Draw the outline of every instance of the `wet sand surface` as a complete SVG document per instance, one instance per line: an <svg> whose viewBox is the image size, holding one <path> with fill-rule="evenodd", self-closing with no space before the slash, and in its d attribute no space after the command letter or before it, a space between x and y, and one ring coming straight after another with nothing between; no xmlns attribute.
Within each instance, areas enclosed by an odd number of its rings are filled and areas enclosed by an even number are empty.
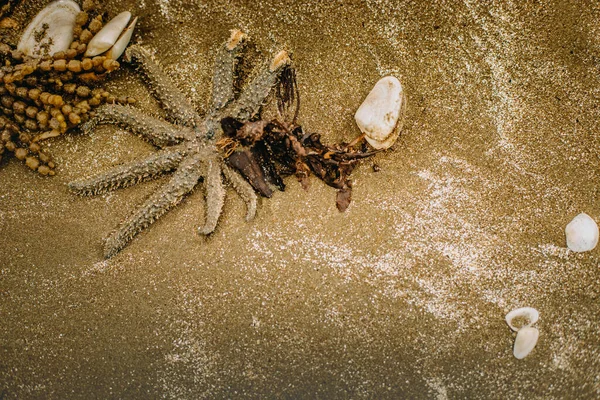
<svg viewBox="0 0 600 400"><path fill-rule="evenodd" d="M358 134L352 115L379 77L394 73L405 86L409 102L404 131L394 148L364 163L354 173L353 203L344 214L335 209L335 191L314 178L307 193L292 177L286 180L288 189L260 202L256 220L246 224L244 202L230 189L218 230L209 238L198 237L196 230L203 220L205 202L200 187L109 261L102 258L103 238L168 178L90 198L74 196L66 187L67 182L152 153L155 149L138 137L112 126L99 127L90 135L73 134L50 141L50 150L58 164L56 177L42 179L13 158L0 167L0 398L424 398L588 398L600 397L600 249L576 255L565 248L564 226L581 211L600 221L600 109L600 8L596 2L488 2L466 1L266 2L131 0L105 2L111 14L126 9L141 17L134 40L152 49L171 77L201 111L207 109L215 51L233 28L242 28L251 38L241 67L245 71L280 48L292 50L302 99L300 120L306 130L321 132L326 142L349 140ZM512 357L513 334L504 321L505 313L519 306L532 306L540 311L540 339L534 351L522 361ZM152 115L164 115L135 70L124 66L107 86L114 92L138 97L137 107ZM29 0L15 9L13 16L24 26L44 4Z"/></svg>

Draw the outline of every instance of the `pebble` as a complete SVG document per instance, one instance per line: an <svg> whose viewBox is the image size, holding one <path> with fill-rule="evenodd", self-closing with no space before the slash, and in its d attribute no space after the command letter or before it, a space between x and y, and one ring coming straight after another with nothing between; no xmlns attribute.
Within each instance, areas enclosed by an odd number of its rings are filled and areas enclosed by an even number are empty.
<svg viewBox="0 0 600 400"><path fill-rule="evenodd" d="M402 128L403 118L406 107L406 98L402 85L396 77L392 76L388 76L379 80L372 89L356 112L355 116L355 120L359 128L364 135L368 143L375 149L386 149L390 147L394 144L398 137Z"/></svg>
<svg viewBox="0 0 600 400"><path fill-rule="evenodd" d="M33 20L26 28L18 44L17 49L28 56L41 57L47 51L49 55L53 55L55 52L66 51L73 40L73 29L76 17L80 10L79 6L74 0L59 0L51 3L39 12ZM39 38L43 31L43 37Z"/></svg>
<svg viewBox="0 0 600 400"><path fill-rule="evenodd" d="M598 242L599 234L599 229L597 223L588 215L584 213L581 213L574 218L565 228L567 247L574 252L582 252L589 251L595 248Z"/></svg>

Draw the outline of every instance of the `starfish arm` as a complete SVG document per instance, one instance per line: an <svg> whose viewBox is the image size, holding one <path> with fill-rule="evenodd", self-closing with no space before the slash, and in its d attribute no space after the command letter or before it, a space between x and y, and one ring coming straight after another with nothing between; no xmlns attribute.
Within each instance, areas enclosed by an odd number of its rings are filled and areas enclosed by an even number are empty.
<svg viewBox="0 0 600 400"><path fill-rule="evenodd" d="M212 233L215 229L217 225L218 219L221 214L224 203L225 193L225 189L223 185L221 174L221 169L219 164L214 158L208 162L208 170L205 181L206 191L206 216L204 226L199 228L199 233L205 235Z"/></svg>
<svg viewBox="0 0 600 400"><path fill-rule="evenodd" d="M246 204L247 211L246 216L246 222L251 220L256 216L257 202L258 199L252 186L239 174L224 164L222 164L222 170L227 181L233 186L235 190Z"/></svg>
<svg viewBox="0 0 600 400"><path fill-rule="evenodd" d="M108 104L102 106L95 110L95 117L83 124L81 128L84 133L90 133L98 124L115 124L134 133L142 136L158 147L163 147L167 145L178 143L187 138L192 138L194 134L191 128L174 125L160 119L149 116L132 107L114 104Z"/></svg>
<svg viewBox="0 0 600 400"><path fill-rule="evenodd" d="M120 165L108 171L87 179L79 180L69 183L69 188L79 195L95 195L116 189L131 186L140 182L153 179L163 173L176 168L184 157L184 150L179 146L179 147L162 150L142 160L138 160L131 163Z"/></svg>
<svg viewBox="0 0 600 400"><path fill-rule="evenodd" d="M151 90L156 98L160 101L171 118L180 124L191 127L195 126L197 121L197 113L188 99L172 82L170 78L164 73L159 63L148 50L138 45L128 46L126 53L126 61L136 61L139 67L147 78Z"/></svg>
<svg viewBox="0 0 600 400"><path fill-rule="evenodd" d="M155 221L173 207L180 203L184 196L193 190L198 181L202 177L201 168L202 158L197 154L193 156L185 159L171 178L168 183L155 192L116 229L106 240L104 250L105 258L109 258L117 253L128 244L131 239Z"/></svg>
<svg viewBox="0 0 600 400"><path fill-rule="evenodd" d="M235 118L242 121L247 121L257 113L272 88L276 83L283 68L290 63L289 57L285 51L280 51L269 64L264 66L247 87L242 92L237 101L233 103L225 115Z"/></svg>
<svg viewBox="0 0 600 400"><path fill-rule="evenodd" d="M235 66L246 35L239 30L236 29L231 31L231 35L228 41L224 43L218 51L215 63L213 81L212 105L209 113L216 113L224 107L233 99L234 95Z"/></svg>

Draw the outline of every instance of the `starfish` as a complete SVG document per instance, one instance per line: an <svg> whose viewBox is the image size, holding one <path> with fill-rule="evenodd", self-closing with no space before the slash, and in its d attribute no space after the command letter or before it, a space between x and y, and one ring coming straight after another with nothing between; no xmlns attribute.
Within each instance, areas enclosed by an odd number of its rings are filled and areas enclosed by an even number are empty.
<svg viewBox="0 0 600 400"><path fill-rule="evenodd" d="M87 133L100 123L113 123L142 136L158 147L159 151L144 159L117 166L108 171L87 179L70 182L69 187L79 195L93 195L133 185L139 182L155 178L168 171L174 171L168 182L155 192L111 233L105 241L104 256L109 259L127 245L131 239L176 205L203 179L205 189L206 207L204 224L198 229L200 234L207 235L214 231L222 211L226 192L223 183L223 178L231 185L244 201L247 209L246 220L251 220L256 213L257 197L251 185L236 171L227 166L217 142L224 137L220 121L227 116L246 122L257 114L266 97L277 82L282 71L291 61L286 51L281 51L269 62L265 63L236 98L234 91L235 66L247 35L238 30L232 30L230 38L219 48L214 69L212 98L209 109L205 116L201 117L183 93L174 85L148 50L138 45L130 46L125 54L127 62L135 62L146 77L151 90L174 123L149 116L133 107L114 104L99 107L94 118L83 125L82 130Z"/></svg>

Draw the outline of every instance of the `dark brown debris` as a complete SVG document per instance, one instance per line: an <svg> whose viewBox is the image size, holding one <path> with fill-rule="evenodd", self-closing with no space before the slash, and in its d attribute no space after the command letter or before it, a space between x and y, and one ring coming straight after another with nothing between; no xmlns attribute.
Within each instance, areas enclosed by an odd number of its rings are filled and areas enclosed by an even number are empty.
<svg viewBox="0 0 600 400"><path fill-rule="evenodd" d="M245 149L233 152L227 159L228 164L240 171L257 192L263 196L269 198L273 195L273 191L269 185L263 169L259 161L251 149L245 147Z"/></svg>
<svg viewBox="0 0 600 400"><path fill-rule="evenodd" d="M350 187L345 188L341 189L337 192L336 201L336 205L338 209L340 212L344 212L348 207L351 201L352 196L352 192Z"/></svg>
<svg viewBox="0 0 600 400"><path fill-rule="evenodd" d="M281 82L277 89L278 106L280 118L269 121L260 120L242 123L232 118L224 118L221 123L225 136L219 143L226 155L229 164L239 170L257 192L266 197L271 197L272 193L269 185L274 185L283 190L282 176L294 175L305 190L310 186L310 176L313 174L330 186L338 189L336 204L339 211L345 211L351 202L352 194L352 183L349 176L360 160L373 156L377 151L368 151L365 142L358 143L344 143L333 145L326 145L321 142L321 136L317 133L305 133L302 127L296 123L300 101L298 94L295 74L290 67L282 75ZM361 146L358 150L353 146Z"/></svg>

